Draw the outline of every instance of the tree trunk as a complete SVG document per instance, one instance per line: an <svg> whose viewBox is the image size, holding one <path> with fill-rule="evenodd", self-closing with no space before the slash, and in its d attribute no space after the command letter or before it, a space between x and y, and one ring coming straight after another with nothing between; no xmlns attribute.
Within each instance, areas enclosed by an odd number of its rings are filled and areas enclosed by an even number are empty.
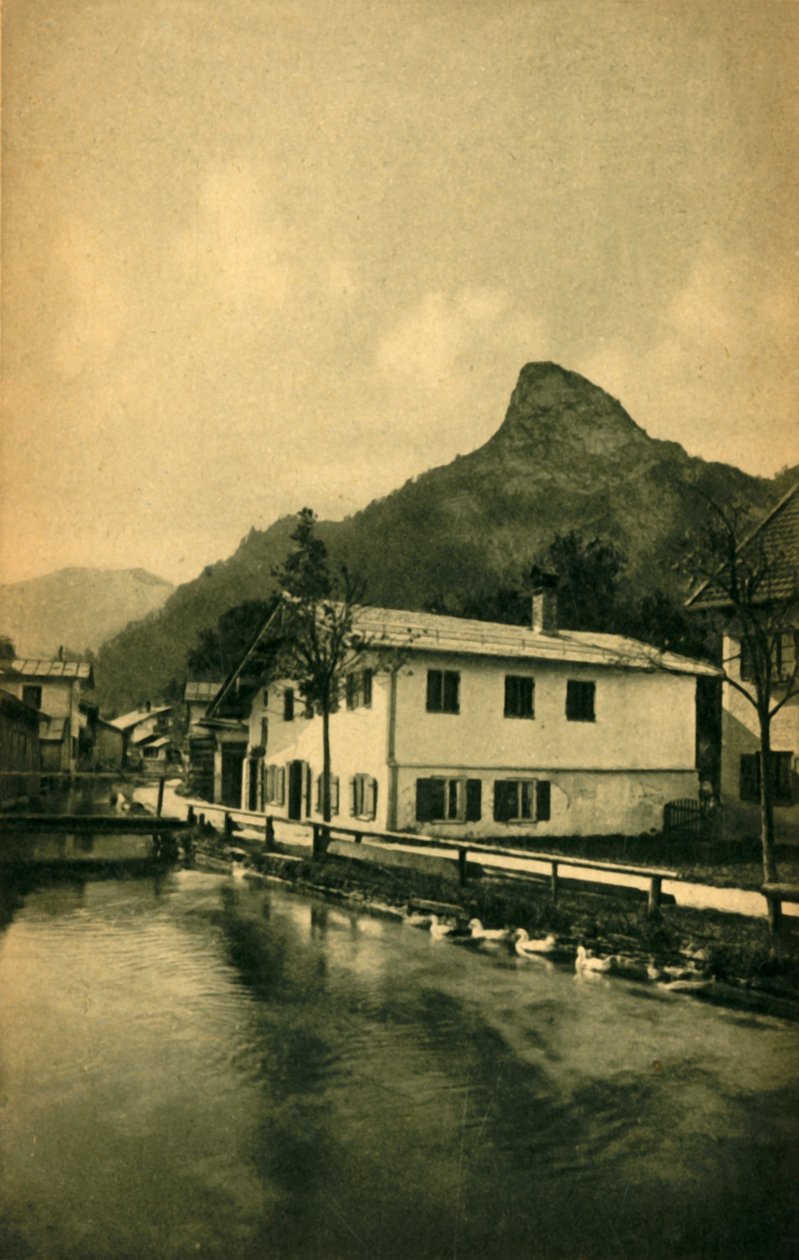
<svg viewBox="0 0 799 1260"><path fill-rule="evenodd" d="M324 821L329 823L331 818L331 763L329 722L330 718L330 706L326 699L322 707L323 759L322 790L322 816Z"/></svg>
<svg viewBox="0 0 799 1260"><path fill-rule="evenodd" d="M777 872L774 848L774 825L772 760L770 744L770 719L767 711L759 709L760 740L760 831L763 867L764 882L777 882Z"/></svg>

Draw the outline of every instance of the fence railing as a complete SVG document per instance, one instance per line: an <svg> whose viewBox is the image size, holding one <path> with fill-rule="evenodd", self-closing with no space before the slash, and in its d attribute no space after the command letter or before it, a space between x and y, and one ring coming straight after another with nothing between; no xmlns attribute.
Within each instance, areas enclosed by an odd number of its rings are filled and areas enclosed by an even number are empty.
<svg viewBox="0 0 799 1260"><path fill-rule="evenodd" d="M670 838L689 838L701 840L715 840L720 834L721 811L718 805L690 798L685 798L666 803L664 807L664 834Z"/></svg>

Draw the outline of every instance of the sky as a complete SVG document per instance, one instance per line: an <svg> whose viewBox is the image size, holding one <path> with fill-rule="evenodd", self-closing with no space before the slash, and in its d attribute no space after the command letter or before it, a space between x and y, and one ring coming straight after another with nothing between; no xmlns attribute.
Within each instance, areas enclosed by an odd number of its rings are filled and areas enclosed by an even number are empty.
<svg viewBox="0 0 799 1260"><path fill-rule="evenodd" d="M0 433L0 580L15 581L72 565L142 567L179 582L233 551L243 535L307 504L323 518L341 518L421 472L482 445L499 427L523 364L550 359L604 387L652 436L678 441L690 452L766 476L799 461L798 140L799 3L772 0L291 0L5 0L3 17L2 426Z"/></svg>

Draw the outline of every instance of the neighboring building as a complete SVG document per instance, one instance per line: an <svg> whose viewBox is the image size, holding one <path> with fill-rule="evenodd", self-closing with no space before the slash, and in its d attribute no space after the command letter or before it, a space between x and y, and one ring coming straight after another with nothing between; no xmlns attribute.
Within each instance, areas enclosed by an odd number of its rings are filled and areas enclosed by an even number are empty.
<svg viewBox="0 0 799 1260"><path fill-rule="evenodd" d="M187 728L190 734L193 727L204 718L209 707L222 686L224 680L212 681L188 680L185 686L184 693L184 700L186 708L186 717Z"/></svg>
<svg viewBox="0 0 799 1260"><path fill-rule="evenodd" d="M110 769L121 768L124 762L126 740L124 732L118 729L112 722L102 718L98 714L94 722L95 736L93 747L93 766L99 769Z"/></svg>
<svg viewBox="0 0 799 1260"><path fill-rule="evenodd" d="M35 709L8 691L0 690L0 772L0 808L8 808L28 801L39 794L40 788L39 770L40 766L39 727L40 715Z"/></svg>
<svg viewBox="0 0 799 1260"><path fill-rule="evenodd" d="M754 836L759 833L760 743L756 710L734 685L751 686L751 674L746 652L728 624L722 649L727 677L722 688L721 756L719 791L725 835ZM799 599L791 604L791 596L799 591L799 484L784 497L741 547L755 549L766 558L770 571L768 586L773 599L787 604L788 613L774 663L778 679L772 695L775 701L785 692L786 684L796 677L797 648L799 644ZM773 769L775 839L781 841L799 838L799 695L792 695L774 717L771 726ZM722 593L708 581L686 603L691 611L714 611L731 617L732 611Z"/></svg>
<svg viewBox="0 0 799 1260"><path fill-rule="evenodd" d="M110 725L122 735L124 743L123 760L139 763L142 759L141 747L150 740L167 734L173 706L152 706L149 702L140 708L110 720Z"/></svg>
<svg viewBox="0 0 799 1260"><path fill-rule="evenodd" d="M550 586L533 597L533 629L390 609L364 608L357 613L356 630L370 646L358 668L349 675L339 709L330 717L333 813L340 823L369 830L430 831L443 835L483 837L614 833L635 834L662 827L665 802L697 795L695 698L697 677L718 675L716 668L616 636L557 629L556 594ZM217 732L215 799L291 819L317 819L321 816L322 718L308 716L291 679L249 685L243 710L222 718L240 683L247 658L225 683L205 716L206 727L224 721L227 729Z"/></svg>
<svg viewBox="0 0 799 1260"><path fill-rule="evenodd" d="M17 658L0 662L0 687L38 712L42 770L51 773L76 771L82 733L87 725L87 712L81 710L81 692L94 686L92 667L88 662L29 658Z"/></svg>

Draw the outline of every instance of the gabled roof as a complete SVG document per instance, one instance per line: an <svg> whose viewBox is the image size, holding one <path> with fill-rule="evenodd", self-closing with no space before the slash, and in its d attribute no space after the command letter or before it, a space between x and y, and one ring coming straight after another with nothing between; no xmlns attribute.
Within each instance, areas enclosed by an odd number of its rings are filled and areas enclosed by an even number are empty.
<svg viewBox="0 0 799 1260"><path fill-rule="evenodd" d="M93 683L93 672L91 663L86 661L66 661L43 658L16 658L7 662L0 662L0 676L3 672L12 673L18 676L45 681L63 679L85 681Z"/></svg>
<svg viewBox="0 0 799 1260"><path fill-rule="evenodd" d="M616 635L568 630L547 633L526 627L432 614L389 609L365 607L359 610L354 621L354 631L363 635L371 650L394 649L525 660L579 663L602 667L653 670L713 676L718 672L714 666L655 648L640 641Z"/></svg>
<svg viewBox="0 0 799 1260"><path fill-rule="evenodd" d="M186 683L184 693L184 700L188 702L193 701L212 701L223 684L223 680L209 682L205 681L191 680Z"/></svg>
<svg viewBox="0 0 799 1260"><path fill-rule="evenodd" d="M356 610L353 620L353 634L361 636L370 652L399 651L404 654L420 652L501 659L507 661L544 662L583 664L590 667L666 672L713 677L722 676L716 666L658 649L640 641L616 635L568 630L546 633L526 627L411 611L364 606ZM250 645L239 666L230 673L203 721L208 725L216 716L216 710L275 620L273 613Z"/></svg>
<svg viewBox="0 0 799 1260"><path fill-rule="evenodd" d="M110 724L116 728L123 731L129 730L150 718L172 711L172 706L168 705L146 709L139 709L110 720Z"/></svg>
<svg viewBox="0 0 799 1260"><path fill-rule="evenodd" d="M737 554L745 558L748 553L760 554L756 549L762 549L768 569L768 598L773 601L788 600L796 593L799 586L799 483L797 483L776 505L739 546ZM723 607L731 602L714 579L707 579L686 601L686 607L694 610Z"/></svg>

